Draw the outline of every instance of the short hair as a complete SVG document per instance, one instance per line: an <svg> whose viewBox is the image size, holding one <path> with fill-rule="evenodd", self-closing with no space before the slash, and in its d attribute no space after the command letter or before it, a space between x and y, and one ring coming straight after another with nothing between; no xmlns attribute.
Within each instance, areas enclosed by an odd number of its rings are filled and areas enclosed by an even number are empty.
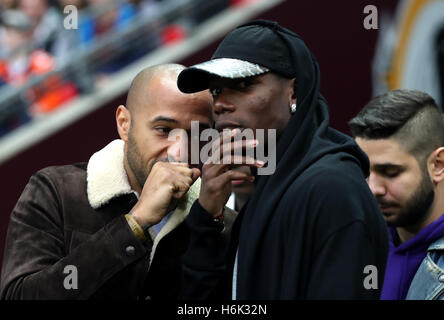
<svg viewBox="0 0 444 320"><path fill-rule="evenodd" d="M384 139L393 138L397 140L407 153L409 153L416 157L420 165L424 165L427 158L433 150L444 145L444 117L433 98L426 93L416 90L398 89L380 95L371 100L349 123L353 137L358 137L366 139Z"/></svg>
<svg viewBox="0 0 444 320"><path fill-rule="evenodd" d="M138 109L138 107L141 102L146 103L146 99L149 97L150 91L150 87L152 80L158 77L164 77L176 81L179 73L186 67L180 64L168 63L164 64L155 65L147 67L138 73L131 83L128 93L126 101L126 105L130 112L133 112Z"/></svg>

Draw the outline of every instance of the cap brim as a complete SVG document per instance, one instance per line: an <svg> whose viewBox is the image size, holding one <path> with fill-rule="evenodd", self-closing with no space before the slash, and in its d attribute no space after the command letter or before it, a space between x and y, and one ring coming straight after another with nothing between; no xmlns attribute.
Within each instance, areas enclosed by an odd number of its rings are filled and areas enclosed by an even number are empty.
<svg viewBox="0 0 444 320"><path fill-rule="evenodd" d="M208 89L210 81L215 77L235 79L255 76L263 74L269 71L269 69L256 64L241 60L228 58L218 58L192 66L184 70L179 74L177 84L180 90L185 93L192 93Z"/></svg>

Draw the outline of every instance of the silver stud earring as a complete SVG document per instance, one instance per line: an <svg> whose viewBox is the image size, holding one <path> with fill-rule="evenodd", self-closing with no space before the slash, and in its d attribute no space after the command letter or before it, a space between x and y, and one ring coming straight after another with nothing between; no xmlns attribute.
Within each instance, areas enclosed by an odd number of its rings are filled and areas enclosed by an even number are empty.
<svg viewBox="0 0 444 320"><path fill-rule="evenodd" d="M291 106L291 113L294 114L296 112L297 106L294 102Z"/></svg>

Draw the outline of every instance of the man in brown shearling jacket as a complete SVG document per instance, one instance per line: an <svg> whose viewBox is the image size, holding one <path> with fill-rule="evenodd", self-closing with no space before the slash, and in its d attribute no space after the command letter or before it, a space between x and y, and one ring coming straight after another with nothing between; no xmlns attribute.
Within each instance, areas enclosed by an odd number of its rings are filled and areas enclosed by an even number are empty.
<svg viewBox="0 0 444 320"><path fill-rule="evenodd" d="M209 92L199 93L191 96L183 94L176 87L177 74L184 68L178 65L162 65L145 69L136 76L129 91L126 106L119 106L116 113L117 128L121 139L113 141L92 156L87 163L45 168L32 176L10 217L1 277L1 299L178 299L181 288L181 258L187 246L189 236L187 227L183 222L194 200L198 198L200 186L200 170L183 163L184 140L170 141L167 134L178 127L190 131L191 120L199 121L202 128L213 126L211 99ZM224 212L225 223L228 227L233 219L233 212ZM168 162L168 158L178 161Z"/></svg>

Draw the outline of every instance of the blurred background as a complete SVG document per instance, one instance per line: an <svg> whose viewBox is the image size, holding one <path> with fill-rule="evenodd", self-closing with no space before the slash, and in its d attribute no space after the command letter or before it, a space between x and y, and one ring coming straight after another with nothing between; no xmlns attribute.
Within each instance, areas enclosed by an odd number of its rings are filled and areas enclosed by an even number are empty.
<svg viewBox="0 0 444 320"><path fill-rule="evenodd" d="M117 106L125 103L126 94L132 79L142 68L159 63L174 62L190 65L209 59L223 36L238 25L256 18L274 20L301 35L318 60L321 72L321 91L329 103L332 127L349 134L347 123L374 95L396 88L413 88L429 92L441 106L443 100L444 72L444 0L376 0L372 1L278 0L136 0L129 1L93 0L0 0L0 175L1 179L0 222L0 264L10 214L22 191L32 174L43 167L85 161L96 151L118 137L114 117ZM363 20L370 15L363 10L368 4L377 8L377 20L370 21L377 29L365 29Z"/></svg>

